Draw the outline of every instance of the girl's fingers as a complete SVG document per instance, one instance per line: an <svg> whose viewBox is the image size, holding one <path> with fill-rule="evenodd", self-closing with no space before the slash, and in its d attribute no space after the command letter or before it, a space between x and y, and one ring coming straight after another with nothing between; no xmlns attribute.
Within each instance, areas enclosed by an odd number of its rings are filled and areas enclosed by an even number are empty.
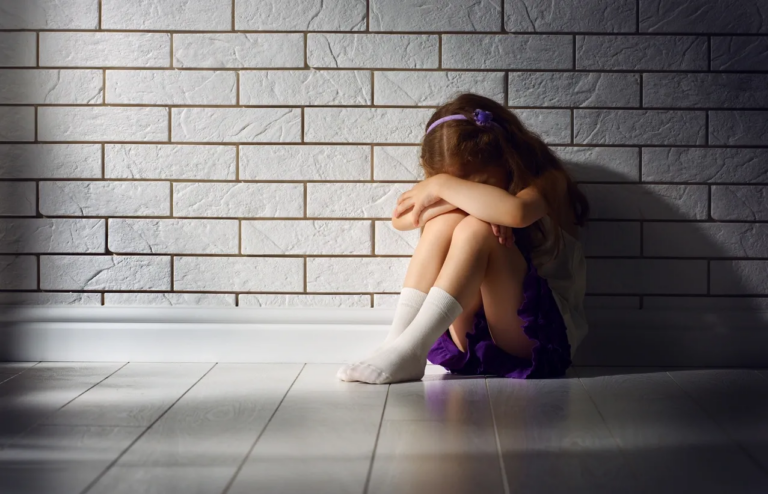
<svg viewBox="0 0 768 494"><path fill-rule="evenodd" d="M499 229L498 225L494 224L491 224L492 230L494 234L494 235L499 236Z"/></svg>
<svg viewBox="0 0 768 494"><path fill-rule="evenodd" d="M398 205L407 197L408 191L407 191L403 193L398 197L397 203Z"/></svg>

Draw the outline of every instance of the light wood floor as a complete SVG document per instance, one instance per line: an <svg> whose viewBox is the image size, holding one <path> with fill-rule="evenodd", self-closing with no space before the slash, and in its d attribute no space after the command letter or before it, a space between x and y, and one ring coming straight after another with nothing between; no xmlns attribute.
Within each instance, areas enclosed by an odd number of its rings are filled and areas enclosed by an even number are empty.
<svg viewBox="0 0 768 494"><path fill-rule="evenodd" d="M428 375L420 382L383 386L338 382L334 376L338 365L258 364L80 363L0 363L0 492L45 494L200 493L284 493L288 494L435 493L653 493L768 493L768 371L741 369L576 368L564 379L525 381L478 376L466 378L446 375L440 367L428 366Z"/></svg>

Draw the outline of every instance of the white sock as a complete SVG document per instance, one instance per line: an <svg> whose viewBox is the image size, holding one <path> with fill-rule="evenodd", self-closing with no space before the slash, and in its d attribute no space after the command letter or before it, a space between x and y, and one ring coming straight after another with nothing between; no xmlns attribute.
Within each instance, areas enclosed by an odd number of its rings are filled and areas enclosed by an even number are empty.
<svg viewBox="0 0 768 494"><path fill-rule="evenodd" d="M396 340L413 320L418 313L428 294L417 289L408 287L403 287L399 296L391 326L385 340L374 349L373 354L377 353ZM338 375L344 375L352 364L346 364L338 371Z"/></svg>
<svg viewBox="0 0 768 494"><path fill-rule="evenodd" d="M338 378L345 381L359 381L374 384L382 384L422 379L424 373L427 355L432 345L437 339L464 310L454 297L439 287L432 286L421 308L414 319L397 339L369 358L341 368L337 374Z"/></svg>
<svg viewBox="0 0 768 494"><path fill-rule="evenodd" d="M408 287L402 287L396 307L392 323L386 338L380 348L392 342L403 332L416 316L427 297L427 293L421 291L417 289Z"/></svg>

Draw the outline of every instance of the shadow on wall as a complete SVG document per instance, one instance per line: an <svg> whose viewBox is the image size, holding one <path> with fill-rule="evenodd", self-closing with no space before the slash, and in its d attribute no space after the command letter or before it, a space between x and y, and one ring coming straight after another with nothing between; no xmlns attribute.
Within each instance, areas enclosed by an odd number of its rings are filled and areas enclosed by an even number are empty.
<svg viewBox="0 0 768 494"><path fill-rule="evenodd" d="M577 365L673 365L680 362L700 362L704 365L745 365L765 366L767 306L751 286L744 264L765 241L751 223L717 222L711 218L710 185L679 183L638 183L637 171L616 171L595 160L576 160L555 149L590 200L592 221L581 232L587 258L587 314L590 330L574 360ZM676 148L643 148L643 154L671 153L669 162L682 167ZM640 153L639 148L621 148L628 152Z"/></svg>

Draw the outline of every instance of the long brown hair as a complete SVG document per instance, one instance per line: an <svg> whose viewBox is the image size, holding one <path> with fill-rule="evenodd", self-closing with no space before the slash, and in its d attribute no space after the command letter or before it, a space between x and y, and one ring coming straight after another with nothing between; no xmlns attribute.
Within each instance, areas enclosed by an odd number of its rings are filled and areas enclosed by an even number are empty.
<svg viewBox="0 0 768 494"><path fill-rule="evenodd" d="M539 135L525 127L516 115L494 100L472 93L464 93L438 108L427 123L425 129L438 119L452 114L463 114L468 120L452 120L439 124L423 138L421 148L421 165L427 177L444 172L464 179L494 169L503 169L505 178L503 188L513 195L531 185L535 186L547 203L550 211L560 211L562 206L568 206L573 213L577 226L584 226L589 216L589 204L585 195L579 190L559 159L543 141ZM473 118L475 109L491 112L493 121L498 125L478 125ZM556 215L549 215L554 227L554 256L558 254L561 240L559 219ZM529 249L534 246L530 235L523 235L522 242ZM532 225L544 237L544 227L540 219ZM562 185L566 186L564 195Z"/></svg>

